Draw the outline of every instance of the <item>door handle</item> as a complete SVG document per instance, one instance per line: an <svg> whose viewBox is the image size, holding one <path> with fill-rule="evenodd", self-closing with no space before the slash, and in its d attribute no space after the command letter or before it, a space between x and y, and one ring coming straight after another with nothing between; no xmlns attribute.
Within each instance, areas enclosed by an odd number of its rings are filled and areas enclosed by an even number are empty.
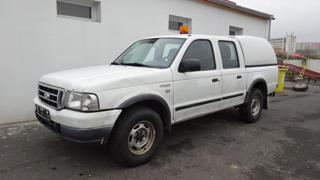
<svg viewBox="0 0 320 180"><path fill-rule="evenodd" d="M241 79L242 77L243 76L239 75L238 74L237 79Z"/></svg>
<svg viewBox="0 0 320 180"><path fill-rule="evenodd" d="M219 82L219 79L218 78L214 78L213 80L212 78L212 83Z"/></svg>

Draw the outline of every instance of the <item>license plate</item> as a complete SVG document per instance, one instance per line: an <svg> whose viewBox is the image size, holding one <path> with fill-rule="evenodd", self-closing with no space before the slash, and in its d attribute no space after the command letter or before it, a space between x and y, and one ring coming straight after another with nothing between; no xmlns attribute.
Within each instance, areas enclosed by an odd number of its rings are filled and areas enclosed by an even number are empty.
<svg viewBox="0 0 320 180"><path fill-rule="evenodd" d="M43 116L44 117L48 119L50 119L50 113L48 109L47 111L47 109L40 106L36 105L36 112Z"/></svg>

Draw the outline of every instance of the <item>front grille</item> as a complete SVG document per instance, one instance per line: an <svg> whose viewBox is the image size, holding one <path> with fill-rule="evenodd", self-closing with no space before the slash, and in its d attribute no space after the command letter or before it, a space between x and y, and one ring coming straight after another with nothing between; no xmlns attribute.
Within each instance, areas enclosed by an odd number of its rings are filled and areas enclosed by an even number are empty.
<svg viewBox="0 0 320 180"><path fill-rule="evenodd" d="M60 109L62 108L62 104L64 93L63 89L62 89L48 85L44 84L39 84L38 89L38 95L41 101L52 107L56 109Z"/></svg>

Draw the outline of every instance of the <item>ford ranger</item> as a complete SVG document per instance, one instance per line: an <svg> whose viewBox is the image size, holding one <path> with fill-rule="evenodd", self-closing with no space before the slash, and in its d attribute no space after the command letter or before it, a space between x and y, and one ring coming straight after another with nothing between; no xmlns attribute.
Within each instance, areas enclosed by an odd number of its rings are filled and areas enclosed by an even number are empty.
<svg viewBox="0 0 320 180"><path fill-rule="evenodd" d="M171 131L171 125L236 106L239 110L239 116L244 122L253 123L259 120L263 109L268 109L268 95L272 94L277 86L278 68L275 53L267 40L261 38L246 36L226 37L203 35L178 35L176 36L162 36L143 39L136 42L126 50L111 64L64 71L48 74L41 77L38 86L38 95L34 100L37 119L44 125L67 140L85 143L97 143L104 144L108 142L113 158L124 165L135 166L148 162L155 154L166 131Z"/></svg>

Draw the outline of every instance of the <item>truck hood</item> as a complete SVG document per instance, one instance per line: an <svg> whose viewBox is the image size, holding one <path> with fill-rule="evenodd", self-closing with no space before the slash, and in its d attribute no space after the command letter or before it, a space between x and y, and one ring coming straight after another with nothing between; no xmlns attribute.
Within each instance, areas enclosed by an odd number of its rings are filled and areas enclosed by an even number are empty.
<svg viewBox="0 0 320 180"><path fill-rule="evenodd" d="M140 67L129 66L113 65L104 65L102 66L96 66L85 68L70 70L47 74L40 78L40 82L69 90L81 92L100 92L112 89L123 88L133 86L137 86L147 84L151 84L164 82L168 82L172 80L171 69L160 69Z"/></svg>

